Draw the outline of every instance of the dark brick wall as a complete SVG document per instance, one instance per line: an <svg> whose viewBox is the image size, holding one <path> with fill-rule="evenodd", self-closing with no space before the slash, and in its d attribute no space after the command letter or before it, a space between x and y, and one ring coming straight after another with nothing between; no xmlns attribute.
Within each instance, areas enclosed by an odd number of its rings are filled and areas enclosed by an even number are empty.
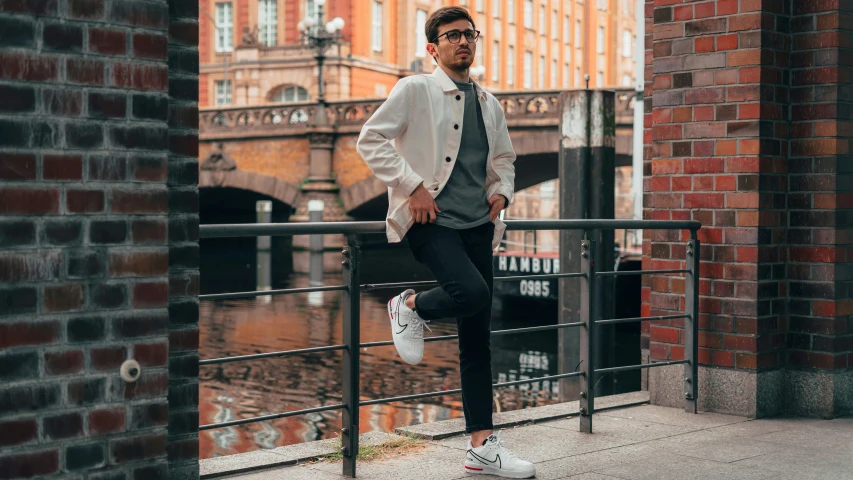
<svg viewBox="0 0 853 480"><path fill-rule="evenodd" d="M763 2L756 0L657 0L646 2L646 127L644 161L644 217L652 219L694 219L702 222L703 260L700 288L700 363L712 367L757 371L788 367L831 372L853 368L853 304L851 300L853 225L853 160L850 156L851 70L845 63L853 37L850 7L830 0ZM683 292L683 279L659 276L644 278L644 314L657 316L683 307L677 296ZM644 268L679 268L684 258L683 237L649 231L645 248ZM683 353L680 322L654 322L648 329L648 343L652 359L680 359Z"/></svg>
<svg viewBox="0 0 853 480"><path fill-rule="evenodd" d="M133 0L0 0L0 171L0 477L5 478L96 478L90 472L102 472L109 478L192 478L197 473L196 422L185 420L197 415L197 393L174 395L172 385L197 385L195 369L183 367L197 358L197 317L184 308L179 318L170 314L172 306L195 302L198 282L197 252L197 225L196 178L171 174L194 162L197 125L181 119L195 118L196 99L169 95L176 83L179 91L197 75L197 6L193 1ZM121 363L133 357L142 364L142 376L136 383L124 383L118 374Z"/></svg>

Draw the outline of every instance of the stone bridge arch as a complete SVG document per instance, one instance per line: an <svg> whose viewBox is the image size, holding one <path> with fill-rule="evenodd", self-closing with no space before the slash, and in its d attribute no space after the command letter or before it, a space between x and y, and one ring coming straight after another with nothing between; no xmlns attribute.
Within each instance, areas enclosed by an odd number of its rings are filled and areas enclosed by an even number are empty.
<svg viewBox="0 0 853 480"><path fill-rule="evenodd" d="M202 170L199 174L199 188L232 188L254 192L270 197L290 206L294 205L299 192L298 186L271 176L236 169L231 171L221 170Z"/></svg>

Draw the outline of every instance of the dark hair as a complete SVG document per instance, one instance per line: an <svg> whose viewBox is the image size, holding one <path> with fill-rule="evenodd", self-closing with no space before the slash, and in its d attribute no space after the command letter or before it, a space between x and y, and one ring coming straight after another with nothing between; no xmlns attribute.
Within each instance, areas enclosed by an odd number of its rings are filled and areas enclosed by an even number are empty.
<svg viewBox="0 0 853 480"><path fill-rule="evenodd" d="M438 9L429 17L425 24L425 34L428 43L433 43L438 35L439 26L463 19L469 21L474 29L476 28L473 19L465 8L457 6L447 6Z"/></svg>

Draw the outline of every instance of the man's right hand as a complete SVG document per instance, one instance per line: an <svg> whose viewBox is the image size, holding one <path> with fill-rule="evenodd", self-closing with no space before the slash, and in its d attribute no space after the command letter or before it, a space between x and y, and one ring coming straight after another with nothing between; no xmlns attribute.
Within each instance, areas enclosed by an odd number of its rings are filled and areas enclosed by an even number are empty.
<svg viewBox="0 0 853 480"><path fill-rule="evenodd" d="M421 183L412 193L409 199L409 206L414 222L423 224L435 222L437 214L440 212L434 199Z"/></svg>

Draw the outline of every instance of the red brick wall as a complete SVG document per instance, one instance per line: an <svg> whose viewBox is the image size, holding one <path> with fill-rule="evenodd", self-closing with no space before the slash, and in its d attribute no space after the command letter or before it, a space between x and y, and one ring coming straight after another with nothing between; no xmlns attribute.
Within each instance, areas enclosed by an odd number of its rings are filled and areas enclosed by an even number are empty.
<svg viewBox="0 0 853 480"><path fill-rule="evenodd" d="M644 217L654 219L692 219L702 221L702 275L700 285L700 360L701 364L752 371L786 366L832 370L849 368L853 342L848 334L853 306L850 300L851 188L848 132L841 121L851 115L842 99L851 82L850 70L838 66L851 33L837 30L845 17L831 1L787 2L761 2L757 0L722 0L708 1L656 0L646 2L646 111L644 145ZM658 315L682 308L683 279L659 276L644 279L644 314ZM681 268L685 254L684 236L649 231L644 248L646 269ZM680 359L683 354L680 322L654 322L647 331L652 359Z"/></svg>
<svg viewBox="0 0 853 480"><path fill-rule="evenodd" d="M181 238L181 226L191 233L197 207L191 200L197 182L195 140L197 82L180 80L174 72L180 69L191 79L197 72L197 7L191 2L100 0L0 1L0 209L0 475L4 478L79 478L91 471L105 472L112 478L169 478L169 460L195 456L171 440L190 436L197 420L191 407L170 408L170 380L192 386L197 363L192 310L181 310L180 322L170 321L181 298L196 294L192 287L179 288L182 279L193 285L193 237ZM133 357L143 366L140 380L127 384L118 376L121 363ZM171 18L187 17L186 26L169 22Z"/></svg>

